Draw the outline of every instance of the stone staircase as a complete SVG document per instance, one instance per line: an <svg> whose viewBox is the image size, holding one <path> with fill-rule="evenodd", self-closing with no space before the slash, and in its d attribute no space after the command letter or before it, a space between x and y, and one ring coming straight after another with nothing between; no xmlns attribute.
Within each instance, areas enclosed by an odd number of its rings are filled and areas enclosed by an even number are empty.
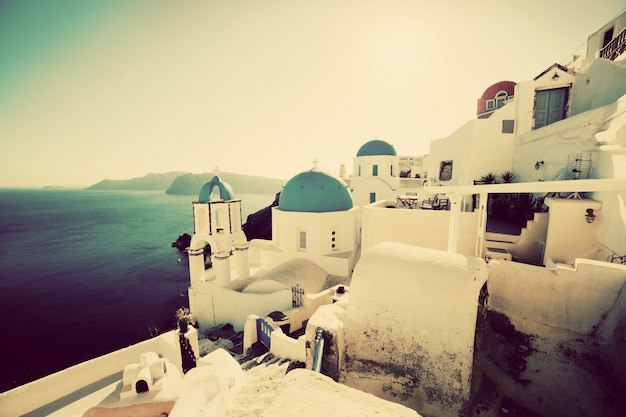
<svg viewBox="0 0 626 417"><path fill-rule="evenodd" d="M242 344L243 332L235 332L230 324L226 324L210 329L204 333L206 340L201 343L201 352L204 345L208 351L217 348L226 349L241 366L245 374L245 384L234 398L226 415L230 417L253 417L261 415L270 405L273 399L276 388L290 369L304 367L304 363L275 356L260 342L254 343L246 352L242 352Z"/></svg>
<svg viewBox="0 0 626 417"><path fill-rule="evenodd" d="M491 231L485 233L484 248L493 248L506 251L511 254L513 259L532 264L541 264L543 252L543 247L547 233L548 217L547 213L535 213L533 219L527 221L526 226L522 228L519 235Z"/></svg>
<svg viewBox="0 0 626 417"><path fill-rule="evenodd" d="M247 360L241 364L242 368L245 372L246 383L233 400L232 404L226 415L230 417L255 417L261 415L270 405L274 397L275 390L288 371L298 366L298 362L291 362L290 360L277 357L268 352L258 356Z"/></svg>

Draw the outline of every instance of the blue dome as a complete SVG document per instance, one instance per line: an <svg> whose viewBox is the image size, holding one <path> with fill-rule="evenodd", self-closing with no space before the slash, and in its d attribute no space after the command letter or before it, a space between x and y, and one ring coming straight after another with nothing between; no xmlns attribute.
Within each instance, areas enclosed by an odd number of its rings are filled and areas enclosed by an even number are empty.
<svg viewBox="0 0 626 417"><path fill-rule="evenodd" d="M280 195L278 208L283 211L306 212L324 212L345 211L353 208L353 201L347 185L341 180L326 173L316 170L311 170L300 173L289 180L284 187Z"/></svg>
<svg viewBox="0 0 626 417"><path fill-rule="evenodd" d="M199 202L222 201L228 201L234 199L234 193L231 187L226 183L222 182L218 176L214 176L211 181L205 184L202 188L199 194L198 200ZM219 199L211 199L211 195L214 187L218 187L219 191Z"/></svg>
<svg viewBox="0 0 626 417"><path fill-rule="evenodd" d="M363 144L357 153L357 157L362 156L378 156L382 155L397 156L396 152L392 145L384 141L380 140L373 140Z"/></svg>

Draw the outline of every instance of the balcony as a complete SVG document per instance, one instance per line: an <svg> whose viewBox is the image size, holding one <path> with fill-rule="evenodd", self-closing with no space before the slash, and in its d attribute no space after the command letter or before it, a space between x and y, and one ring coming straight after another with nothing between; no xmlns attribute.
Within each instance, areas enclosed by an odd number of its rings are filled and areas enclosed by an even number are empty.
<svg viewBox="0 0 626 417"><path fill-rule="evenodd" d="M626 49L626 28L625 28L603 48L599 52L599 58L604 58L613 61L623 53Z"/></svg>

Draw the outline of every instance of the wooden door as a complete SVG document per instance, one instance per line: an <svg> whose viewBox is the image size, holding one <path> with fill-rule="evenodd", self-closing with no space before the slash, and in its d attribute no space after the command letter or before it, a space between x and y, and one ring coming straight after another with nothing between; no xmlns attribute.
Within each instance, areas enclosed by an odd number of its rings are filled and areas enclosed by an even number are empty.
<svg viewBox="0 0 626 417"><path fill-rule="evenodd" d="M563 119L566 117L566 107L569 89L568 87L555 89L538 91L536 94L535 107L535 129L548 125Z"/></svg>

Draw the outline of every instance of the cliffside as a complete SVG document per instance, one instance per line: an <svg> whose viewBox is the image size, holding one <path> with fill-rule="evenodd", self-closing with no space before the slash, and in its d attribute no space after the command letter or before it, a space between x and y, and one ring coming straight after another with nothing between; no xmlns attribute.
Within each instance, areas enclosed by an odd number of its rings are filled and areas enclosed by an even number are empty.
<svg viewBox="0 0 626 417"><path fill-rule="evenodd" d="M280 192L276 194L275 199L271 205L249 215L246 222L242 227L245 234L248 240L259 239L272 240L272 225L271 208L277 206L279 201Z"/></svg>
<svg viewBox="0 0 626 417"><path fill-rule="evenodd" d="M87 189L91 190L166 190L171 185L175 178L179 177L184 172L169 172L167 173L150 173L145 176L122 180L117 180L105 179L87 188Z"/></svg>
<svg viewBox="0 0 626 417"><path fill-rule="evenodd" d="M91 190L128 190L145 191L162 190L171 195L198 195L202 186L213 178L214 173L194 174L174 171L166 173L150 173L143 177L120 180L105 179L87 188ZM231 185L236 194L246 193L263 194L273 194L280 191L286 180L224 172L218 174L221 179Z"/></svg>
<svg viewBox="0 0 626 417"><path fill-rule="evenodd" d="M224 172L220 172L218 175L222 180L230 185L236 194L248 193L261 194L272 194L280 191L286 182L285 180L255 176ZM170 186L166 191L167 194L178 195L197 195L203 185L211 180L217 174L211 173L205 173L203 174L187 174L181 175L174 179Z"/></svg>

